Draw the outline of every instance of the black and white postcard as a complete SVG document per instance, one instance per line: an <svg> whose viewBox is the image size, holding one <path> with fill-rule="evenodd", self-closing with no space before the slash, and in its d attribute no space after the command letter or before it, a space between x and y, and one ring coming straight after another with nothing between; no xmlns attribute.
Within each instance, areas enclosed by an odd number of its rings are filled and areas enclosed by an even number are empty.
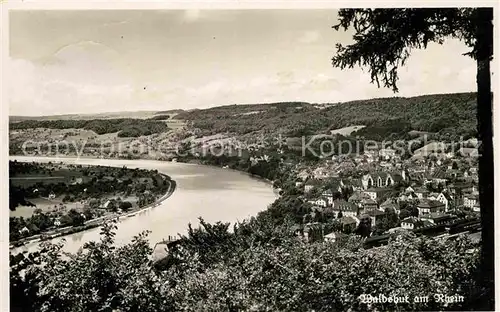
<svg viewBox="0 0 500 312"><path fill-rule="evenodd" d="M495 72L499 64L492 54L500 31L494 27L498 1L458 3L397 3L273 2L150 2L7 2L2 3L2 104L4 120L2 166L4 210L3 229L4 257L2 311L491 311L495 310L495 233L493 136Z"/></svg>

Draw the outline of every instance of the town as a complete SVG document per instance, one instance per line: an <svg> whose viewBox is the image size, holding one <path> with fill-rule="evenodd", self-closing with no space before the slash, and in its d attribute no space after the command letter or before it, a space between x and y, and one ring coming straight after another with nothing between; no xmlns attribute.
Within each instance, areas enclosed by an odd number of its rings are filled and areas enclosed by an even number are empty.
<svg viewBox="0 0 500 312"><path fill-rule="evenodd" d="M340 232L324 233L324 239L333 240L340 233L363 233L367 236L374 234L386 234L399 229L414 231L423 230L434 235L442 234L438 227L449 230L454 225L473 220L479 225L480 203L478 197L477 157L459 156L465 151L461 150L455 155L446 152L442 155L426 151L429 147L425 146L418 150L418 156L404 161L396 155L394 149L371 149L360 156L339 158L334 157L321 163L309 173L305 170L300 171L295 185L304 191L304 197L311 206L311 211L303 220L314 221L305 224L306 229L314 229L314 225L329 218L334 219ZM348 168L350 173L347 177L344 168ZM308 234L308 239L319 239ZM368 229L360 229L367 225Z"/></svg>
<svg viewBox="0 0 500 312"><path fill-rule="evenodd" d="M376 245L376 238L386 241L389 234L399 230L403 230L435 236L440 236L465 232L472 234L475 240L479 239L480 224L479 226L480 206L478 188L478 157L477 140L470 139L454 152L450 151L445 142L432 142L415 150L410 157L402 157L395 149L372 146L359 154L335 155L328 157L320 157L315 161L305 161L299 158L286 157L290 151L284 139L284 145L263 145L259 148L251 149L248 156L252 167L259 163L278 164L279 172L286 173L286 180L281 179L279 174L275 175L275 186L279 189L284 185L292 183L293 192L299 192L299 199L306 205L302 210L302 223L295 233L307 241L327 240L334 241L339 237L352 233L372 238L366 241Z"/></svg>

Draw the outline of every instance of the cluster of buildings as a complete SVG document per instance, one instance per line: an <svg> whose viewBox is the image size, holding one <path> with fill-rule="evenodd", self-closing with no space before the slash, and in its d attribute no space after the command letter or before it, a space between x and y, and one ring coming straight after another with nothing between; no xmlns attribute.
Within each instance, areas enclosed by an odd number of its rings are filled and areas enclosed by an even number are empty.
<svg viewBox="0 0 500 312"><path fill-rule="evenodd" d="M456 218L457 212L480 213L478 186L477 160L473 157L453 157L445 159L437 159L432 155L427 157L410 159L403 161L392 149L370 149L360 156L348 157L339 157L324 162L315 168L300 172L295 186L303 189L306 199L312 206L312 212L304 217L304 224L312 224L322 218L334 218L340 222L343 230L355 230L363 219L369 218L373 227L390 211L398 214L400 222L399 227L404 229L413 230L423 227L441 224ZM345 175L344 168L350 168L349 174Z"/></svg>

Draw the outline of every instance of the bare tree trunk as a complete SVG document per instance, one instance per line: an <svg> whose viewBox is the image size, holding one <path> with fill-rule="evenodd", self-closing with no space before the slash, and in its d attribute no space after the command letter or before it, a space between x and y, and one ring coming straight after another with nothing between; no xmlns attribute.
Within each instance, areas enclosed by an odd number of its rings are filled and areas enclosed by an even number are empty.
<svg viewBox="0 0 500 312"><path fill-rule="evenodd" d="M493 9L489 8L479 8L477 14L478 21L476 50L477 54L477 90L478 124L479 140L481 144L479 148L480 157L479 162L479 196L481 211L482 237L481 266L482 281L484 282L485 291L483 299L484 309L494 310L494 204L493 200L494 190L493 160L492 121L492 100L490 66L490 60L492 56L493 38L493 26L492 22L493 14Z"/></svg>

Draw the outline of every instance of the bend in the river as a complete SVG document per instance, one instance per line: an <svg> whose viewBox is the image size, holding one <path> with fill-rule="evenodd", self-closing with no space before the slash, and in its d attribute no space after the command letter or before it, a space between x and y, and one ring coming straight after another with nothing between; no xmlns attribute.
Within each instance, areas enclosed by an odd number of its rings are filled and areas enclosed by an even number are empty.
<svg viewBox="0 0 500 312"><path fill-rule="evenodd" d="M172 195L158 206L142 211L131 217L125 218L120 218L115 238L118 245L129 242L134 236L145 230L151 231L149 238L152 246L157 242L171 235L184 234L187 230L188 224L198 225L200 216L207 222L223 221L228 222L240 221L254 215L263 210L277 198L269 184L238 171L200 165L147 160L100 159L10 156L10 160L45 162L51 161L85 165L96 165L146 169L153 170L169 175L176 183L176 189ZM99 240L100 227L58 238L52 241L57 241L64 238L66 242L63 249L68 252L77 252L85 242ZM31 243L12 250L13 253L24 251L33 251L37 249L39 243Z"/></svg>

